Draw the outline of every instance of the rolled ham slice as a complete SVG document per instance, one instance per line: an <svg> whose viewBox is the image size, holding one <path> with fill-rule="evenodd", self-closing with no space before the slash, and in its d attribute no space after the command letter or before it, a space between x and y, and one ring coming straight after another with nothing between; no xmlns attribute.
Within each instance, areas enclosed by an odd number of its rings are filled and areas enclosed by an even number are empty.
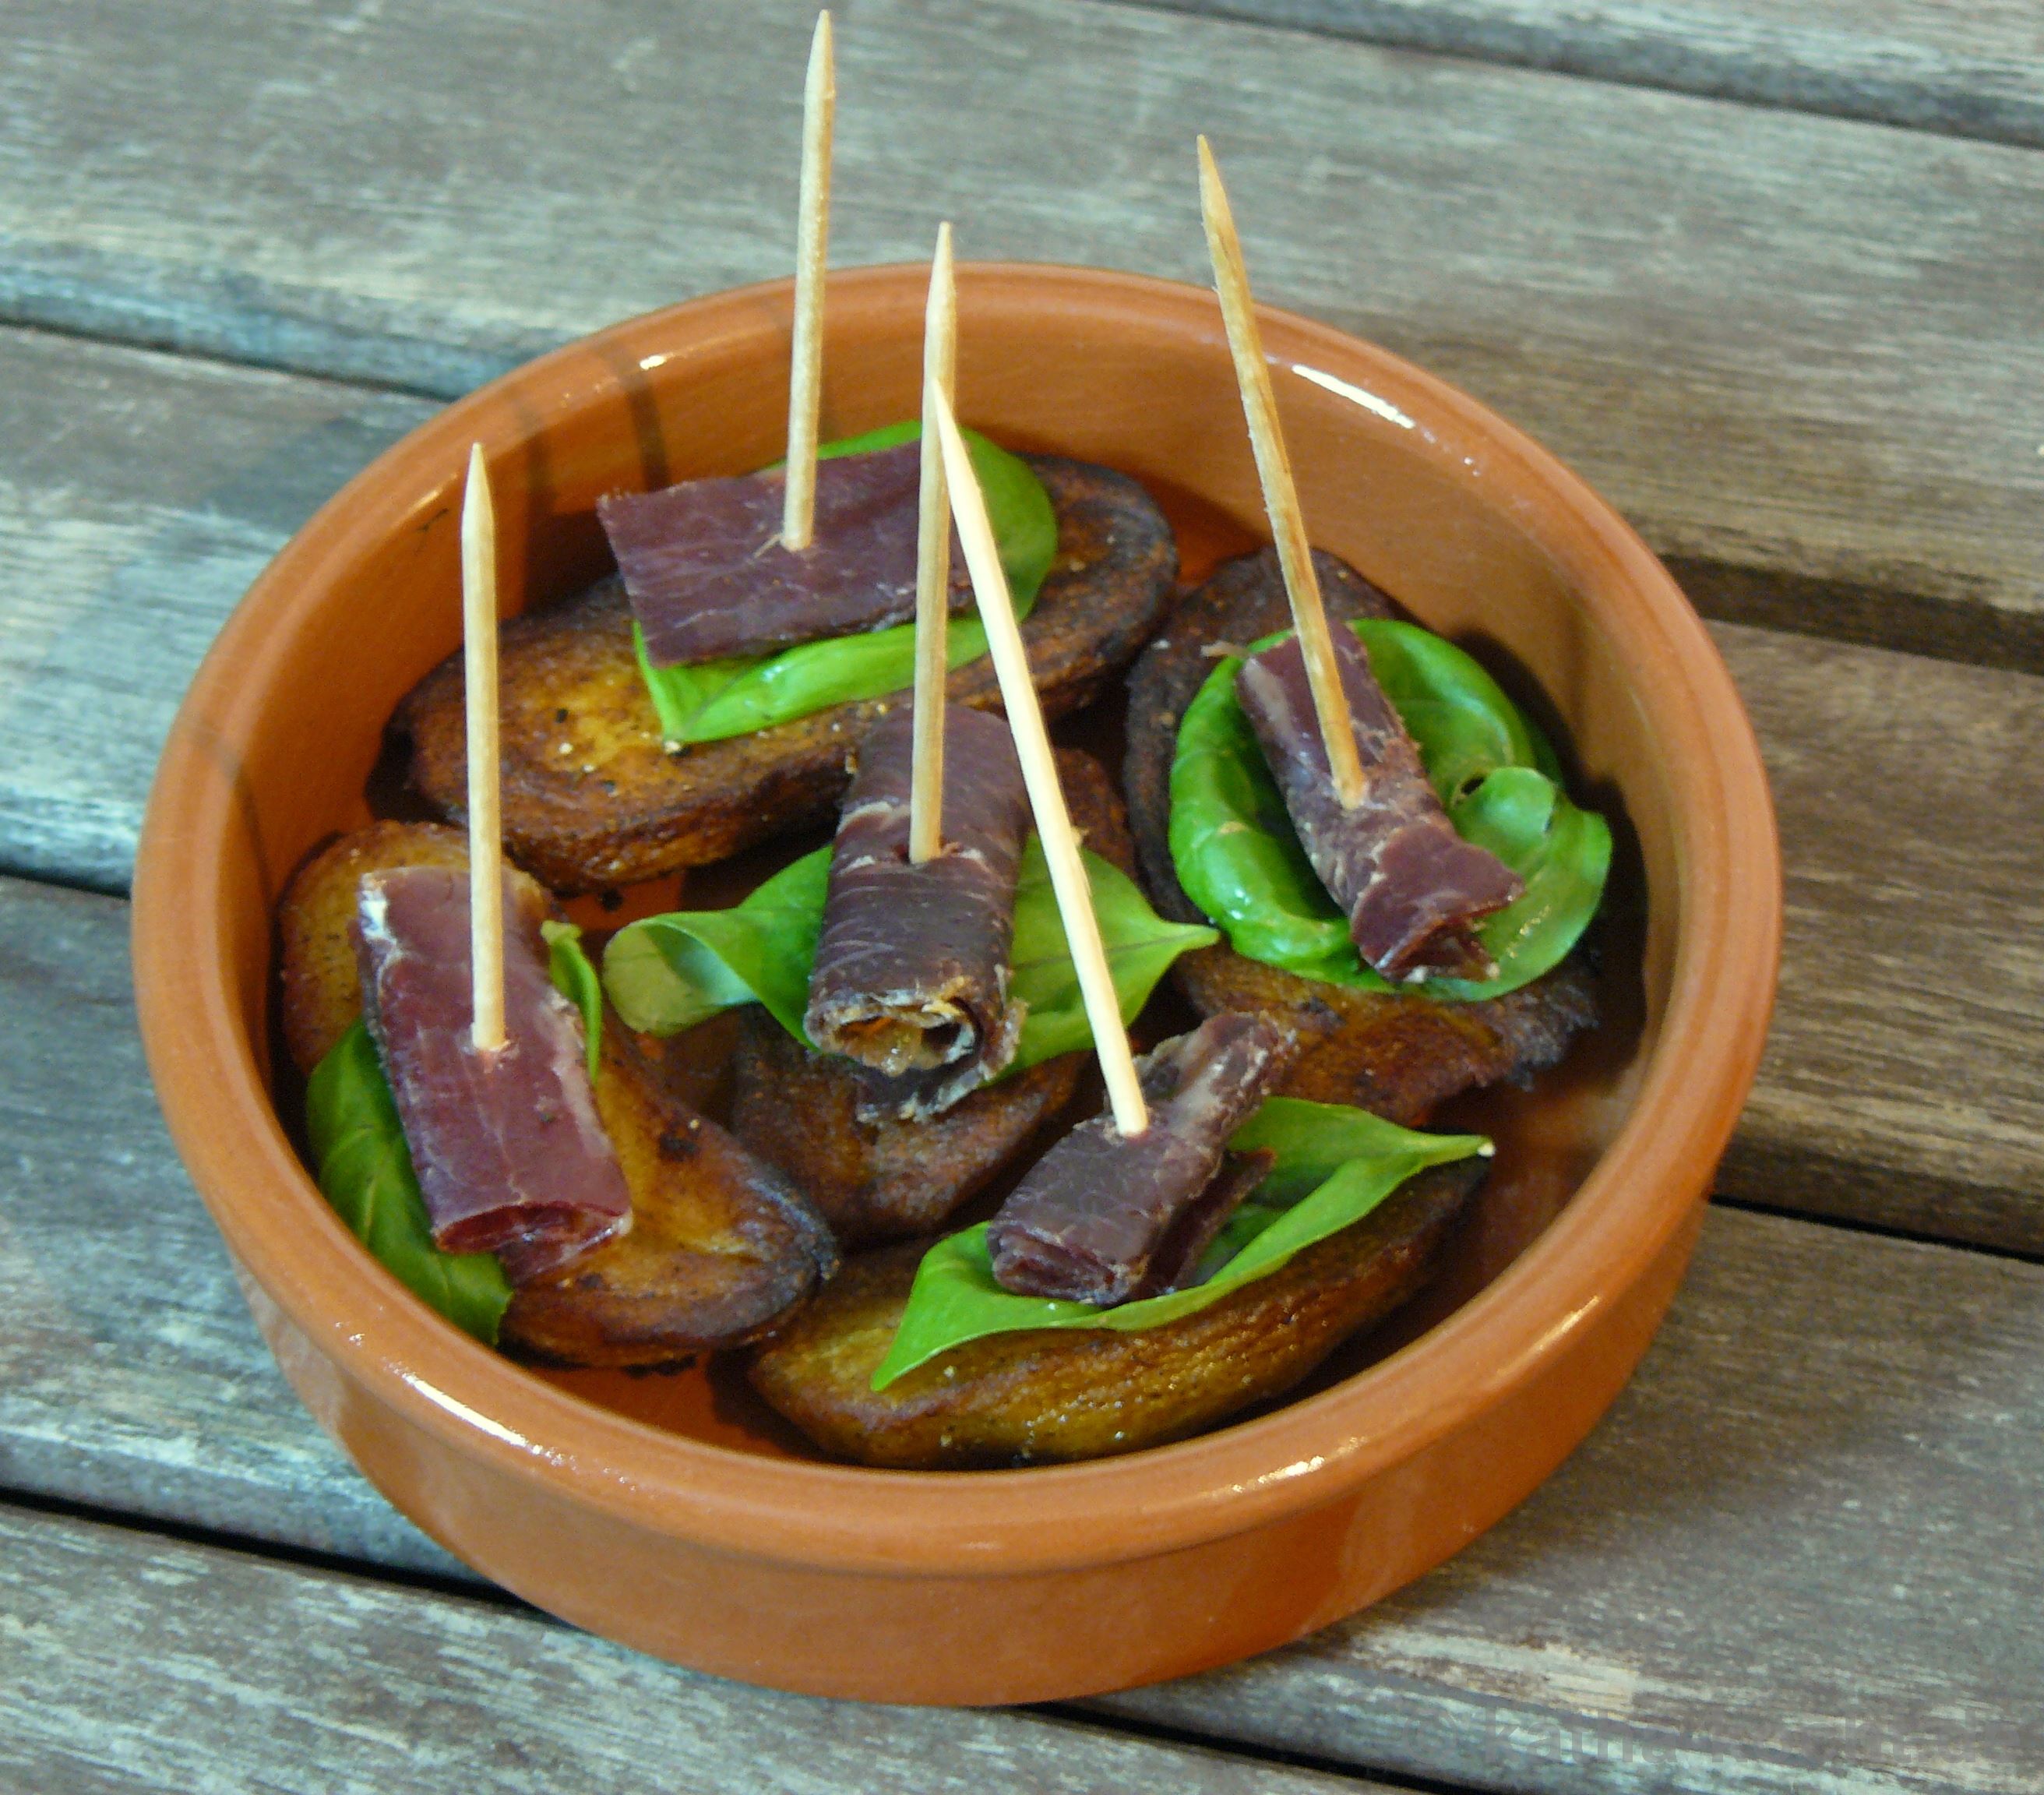
<svg viewBox="0 0 2044 1795"><path fill-rule="evenodd" d="M913 711L905 705L875 725L860 748L857 772L840 813L804 1028L816 1047L850 1057L870 1070L861 1113L920 1120L941 1113L1003 1070L1013 1058L1024 1012L1009 996L1016 886L1031 813L1009 726L1001 717L955 705L946 708L941 853L918 867L908 859Z"/></svg>
<svg viewBox="0 0 2044 1795"><path fill-rule="evenodd" d="M1434 790L1414 742L1370 670L1366 652L1350 628L1336 626L1331 633L1366 784L1359 802L1345 809L1336 794L1299 643L1293 636L1249 657L1238 674L1236 690L1314 871L1349 919L1351 936L1363 962L1387 979L1416 983L1436 973L1477 980L1496 976L1496 968L1474 930L1477 922L1519 897L1523 884L1500 860L1458 836Z"/></svg>
<svg viewBox="0 0 2044 1795"><path fill-rule="evenodd" d="M550 982L528 888L507 874L505 890L505 1047L479 1055L472 1043L468 876L466 867L412 866L371 872L360 883L355 940L366 1017L398 1107L436 1245L449 1253L495 1252L514 1286L548 1273L630 1226L630 1196L616 1152L597 1113L579 1013Z"/></svg>
<svg viewBox="0 0 2044 1795"><path fill-rule="evenodd" d="M822 459L817 464L813 538L809 549L792 553L779 544L786 479L782 472L690 481L648 494L606 496L597 505L651 663L663 667L752 655L805 641L870 630L908 620L915 611L920 445L913 441L890 449ZM955 542L950 588L951 609L970 602L970 580Z"/></svg>
<svg viewBox="0 0 2044 1795"><path fill-rule="evenodd" d="M1011 1293L1110 1306L1159 1287L1150 1279L1156 1260L1162 1288L1187 1275L1211 1239L1258 1180L1224 1164L1227 1141L1281 1075L1294 1047L1292 1036L1266 1017L1226 1011L1209 1018L1190 1033L1167 1040L1136 1063L1151 1119L1142 1135L1123 1136L1108 1113L1085 1121L1052 1147L1008 1198L989 1228L988 1243L995 1280Z"/></svg>

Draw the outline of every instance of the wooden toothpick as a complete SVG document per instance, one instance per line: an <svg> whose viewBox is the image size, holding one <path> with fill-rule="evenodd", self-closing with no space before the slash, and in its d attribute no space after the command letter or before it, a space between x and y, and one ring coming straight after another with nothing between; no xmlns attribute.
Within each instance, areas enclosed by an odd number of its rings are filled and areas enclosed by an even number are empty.
<svg viewBox="0 0 2044 1795"><path fill-rule="evenodd" d="M1226 194L1208 140L1202 134L1197 144L1203 220L1228 336L1266 505L1337 797L1346 809L1360 801L1364 781L1306 529L1284 440L1239 241Z"/></svg>
<svg viewBox="0 0 2044 1795"><path fill-rule="evenodd" d="M940 436L954 512L1036 824L1076 971L1116 1126L1124 1136L1139 1136L1148 1128L1148 1117L1092 902L1089 883L1064 799L983 496L947 398L932 382L925 389L925 415L933 415Z"/></svg>
<svg viewBox="0 0 2044 1795"><path fill-rule="evenodd" d="M461 522L472 991L474 1048L480 1054L496 1053L505 1045L499 796L498 609L494 504L480 443L471 448Z"/></svg>
<svg viewBox="0 0 2044 1795"><path fill-rule="evenodd" d="M836 98L831 14L824 10L817 17L805 82L786 483L782 539L784 548L797 552L808 548L813 539L816 453L820 421L823 301L828 248L830 172Z"/></svg>
<svg viewBox="0 0 2044 1795"><path fill-rule="evenodd" d="M939 225L926 307L924 363L925 397L921 443L912 778L909 849L911 864L921 864L941 852L950 558L951 513L942 448L927 393L936 390L949 402L954 393L956 339L956 301L951 224Z"/></svg>

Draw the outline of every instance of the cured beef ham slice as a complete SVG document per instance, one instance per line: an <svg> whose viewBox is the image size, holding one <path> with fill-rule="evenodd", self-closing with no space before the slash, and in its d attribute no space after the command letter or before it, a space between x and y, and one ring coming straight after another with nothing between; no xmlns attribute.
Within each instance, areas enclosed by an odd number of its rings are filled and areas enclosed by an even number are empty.
<svg viewBox="0 0 2044 1795"><path fill-rule="evenodd" d="M779 544L786 479L781 472L689 481L649 494L607 496L597 506L652 664L666 667L755 654L801 642L868 631L905 621L914 614L920 457L918 442L887 449L828 458L817 463L814 536L808 549L792 553ZM950 595L953 609L969 602L970 586L955 543Z"/></svg>
<svg viewBox="0 0 2044 1795"><path fill-rule="evenodd" d="M1350 920L1351 936L1364 962L1388 980L1416 982L1435 973L1477 979L1496 976L1496 968L1475 932L1475 923L1520 896L1523 882L1500 860L1458 835L1431 785L1416 745L1371 671L1365 651L1351 629L1337 626L1331 633L1366 782L1359 802L1345 809L1336 795L1301 648L1294 636L1249 657L1238 674L1236 690L1314 871Z"/></svg>
<svg viewBox="0 0 2044 1795"><path fill-rule="evenodd" d="M1142 1135L1124 1136L1107 1113L1085 1121L1054 1146L1008 1198L989 1228L988 1243L996 1282L1013 1293L1110 1306L1151 1290L1152 1260L1169 1256L1168 1282L1176 1283L1256 1181L1224 1164L1227 1141L1281 1075L1292 1049L1291 1036L1268 1020L1243 1013L1221 1013L1188 1034L1166 1040L1137 1063L1151 1121ZM1174 1240L1177 1224L1197 1209L1193 1225ZM1211 1190L1226 1201L1204 1205Z"/></svg>
<svg viewBox="0 0 2044 1795"><path fill-rule="evenodd" d="M941 1113L1001 1070L1014 1056L1023 1013L1008 997L1017 871L1029 821L1028 796L1009 728L1002 717L954 705L946 713L941 853L918 866L908 858L913 710L905 705L876 724L860 748L858 771L840 814L804 1027L817 1047L848 1056L872 1070L861 1113L920 1120Z"/></svg>
<svg viewBox="0 0 2044 1795"><path fill-rule="evenodd" d="M538 923L513 880L505 878L505 1047L479 1055L472 1043L468 877L465 867L410 866L371 872L360 883L355 940L366 1017L398 1109L436 1244L447 1252L497 1252L514 1286L550 1272L631 1224L630 1194L615 1151L597 1114L578 1013L552 986L540 949Z"/></svg>

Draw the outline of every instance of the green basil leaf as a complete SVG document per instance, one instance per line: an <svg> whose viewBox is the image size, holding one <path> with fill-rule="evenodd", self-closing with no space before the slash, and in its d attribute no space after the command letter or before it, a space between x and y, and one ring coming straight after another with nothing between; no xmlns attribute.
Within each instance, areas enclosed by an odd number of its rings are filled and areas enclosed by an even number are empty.
<svg viewBox="0 0 2044 1795"><path fill-rule="evenodd" d="M541 923L541 934L548 947L550 978L556 989L578 1007L584 1023L589 1074L594 1083L600 1071L604 997L601 978L582 945L582 930L574 924L548 920Z"/></svg>
<svg viewBox="0 0 2044 1795"><path fill-rule="evenodd" d="M772 654L661 668L651 665L635 621L635 656L669 745L682 746L748 733L841 704L885 696L913 683L914 624L794 645ZM974 432L966 432L968 445L986 496L1018 619L1028 617L1056 553L1057 521L1047 492L1028 464ZM920 422L912 420L822 447L821 458L880 450L920 438ZM947 664L955 669L987 652L984 628L975 612L954 617L947 635Z"/></svg>
<svg viewBox="0 0 2044 1795"><path fill-rule="evenodd" d="M831 849L826 846L797 859L761 885L740 903L722 909L670 913L640 920L617 932L605 951L602 978L612 1002L628 1026L642 1032L670 1036L739 1004L761 1002L799 1040L827 888Z"/></svg>
<svg viewBox="0 0 2044 1795"><path fill-rule="evenodd" d="M479 1340L494 1345L512 1292L498 1259L490 1254L449 1255L436 1247L398 1113L371 1036L359 1019L314 1069L306 1090L308 1129L322 1191L334 1209L376 1259L430 1306Z"/></svg>
<svg viewBox="0 0 2044 1795"><path fill-rule="evenodd" d="M1481 1136L1427 1135L1408 1130L1358 1109L1274 1097L1231 1139L1234 1150L1270 1149L1278 1157L1264 1182L1237 1213L1202 1266L1204 1281L1185 1290L1111 1308L1014 1295L994 1282L983 1223L938 1242L921 1260L893 1344L870 1380L875 1391L941 1354L974 1340L1009 1332L1051 1328L1139 1330L1177 1320L1283 1266L1295 1254L1362 1219L1416 1172L1488 1152L1490 1143Z"/></svg>
<svg viewBox="0 0 2044 1795"><path fill-rule="evenodd" d="M1454 1001L1477 1001L1513 991L1554 968L1574 946L1598 907L1608 873L1612 836L1604 819L1569 801L1552 748L1477 663L1456 646L1415 625L1387 619L1354 621L1377 678L1416 742L1430 777L1458 832L1499 856L1525 883L1522 898L1479 925L1479 934L1500 970L1492 981L1428 980L1427 994ZM1377 991L1394 988L1359 960L1342 914L1308 863L1234 689L1240 659L1228 656L1217 664L1181 718L1172 771L1170 838L1174 863L1186 892L1244 955L1325 982Z"/></svg>
<svg viewBox="0 0 2044 1795"><path fill-rule="evenodd" d="M831 849L824 847L795 862L737 905L722 910L671 913L636 921L617 932L605 954L603 977L612 1001L631 1028L669 1035L736 1004L760 1001L800 1040L827 889ZM1040 843L1032 833L1026 844L1018 874L1010 994L1028 1008L1011 1073L1089 1044L1091 1036ZM1099 856L1085 853L1096 912L1124 1019L1132 1021L1178 955L1216 942L1216 931L1159 918L1133 882Z"/></svg>

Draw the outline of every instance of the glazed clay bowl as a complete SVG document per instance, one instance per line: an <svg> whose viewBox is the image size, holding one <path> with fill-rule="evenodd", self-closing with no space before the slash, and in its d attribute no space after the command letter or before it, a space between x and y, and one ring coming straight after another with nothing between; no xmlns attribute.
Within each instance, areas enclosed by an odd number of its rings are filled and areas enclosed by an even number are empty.
<svg viewBox="0 0 2044 1795"><path fill-rule="evenodd" d="M1312 533L1489 663L1568 745L1577 790L1616 818L1623 847L1606 974L1613 1020L1540 1090L1477 1101L1500 1144L1494 1204L1426 1313L1276 1409L1184 1443L1082 1465L972 1474L882 1473L807 1458L745 1408L735 1378L541 1376L473 1342L413 1300L358 1247L321 1197L273 1097L274 906L293 869L327 836L364 822L386 721L407 690L459 642L458 479L472 439L485 445L497 496L506 609L564 594L606 565L592 506L603 492L759 466L779 452L786 402L790 294L780 284L717 295L617 326L524 367L448 410L378 459L309 522L252 589L205 663L172 731L150 804L136 883L135 944L142 1028L166 1117L281 1366L311 1411L400 1510L477 1570L556 1614L640 1649L717 1673L803 1691L897 1701L984 1703L1067 1697L1170 1677L1269 1648L1357 1609L1419 1575L1496 1521L1554 1469L1623 1386L1671 1299L1761 1048L1777 966L1778 865L1766 785L1747 720L1709 637L1666 572L1616 514L1550 456L1468 398L1381 351L1303 318L1266 311L1263 326ZM1111 464L1153 484L1199 560L1250 540L1262 511L1216 303L1207 291L1114 273L989 265L962 270L961 413L1001 441ZM849 434L915 412L925 270L847 273L828 290L825 434Z"/></svg>

